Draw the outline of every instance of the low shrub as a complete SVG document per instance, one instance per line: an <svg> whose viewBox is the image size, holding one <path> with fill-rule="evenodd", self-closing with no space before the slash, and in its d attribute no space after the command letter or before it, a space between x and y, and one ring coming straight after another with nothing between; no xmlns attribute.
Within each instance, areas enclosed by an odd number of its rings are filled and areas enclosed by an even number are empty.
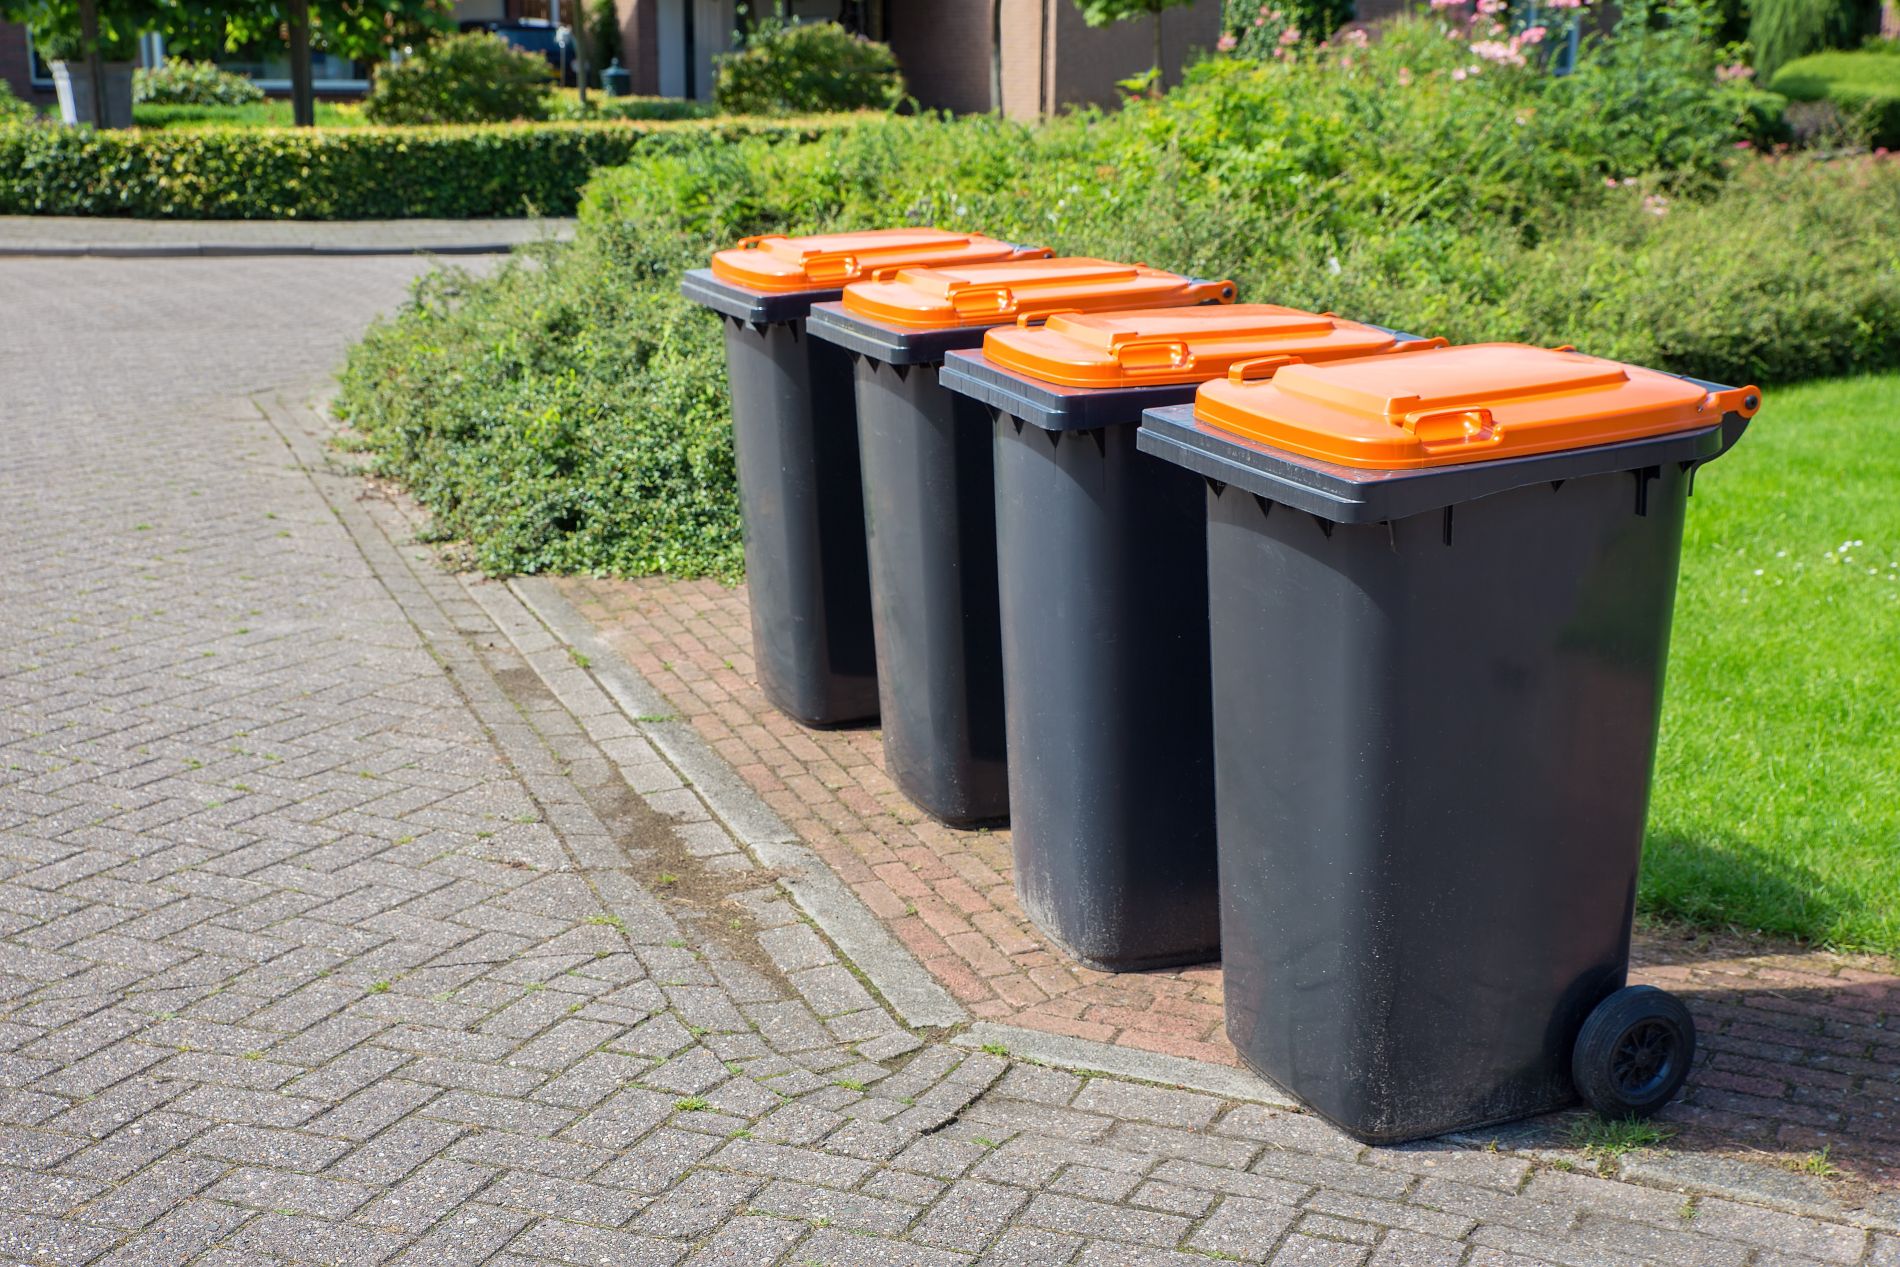
<svg viewBox="0 0 1900 1267"><path fill-rule="evenodd" d="M518 120L538 120L546 118L553 71L544 57L517 49L492 32L472 32L439 39L405 61L378 69L363 111L371 123L400 125L494 123Z"/></svg>
<svg viewBox="0 0 1900 1267"><path fill-rule="evenodd" d="M578 93L572 90L561 90L553 97L549 118L559 120L672 120L713 118L721 113L714 103L690 99L647 96L607 97L599 92L590 92L585 108L581 105Z"/></svg>
<svg viewBox="0 0 1900 1267"><path fill-rule="evenodd" d="M719 109L735 113L803 113L896 108L905 98L906 88L895 57L887 46L853 35L834 22L784 23L768 19L748 37L742 50L718 57L714 96Z"/></svg>
<svg viewBox="0 0 1900 1267"><path fill-rule="evenodd" d="M133 113L134 125L141 128L203 129L208 128L291 128L294 124L293 105L288 99L264 99L247 105L223 106L136 104ZM314 103L315 126L319 128L360 127L366 124L360 103L319 99Z"/></svg>
<svg viewBox="0 0 1900 1267"><path fill-rule="evenodd" d="M1774 75L1773 89L1793 101L1829 101L1851 126L1863 130L1875 144L1900 147L1900 53L1868 49L1820 53L1790 61Z"/></svg>
<svg viewBox="0 0 1900 1267"><path fill-rule="evenodd" d="M135 103L175 106L240 106L262 101L266 93L248 78L224 70L212 63L171 58L155 69L140 68L134 71L133 94Z"/></svg>
<svg viewBox="0 0 1900 1267"><path fill-rule="evenodd" d="M187 129L158 131L39 128L0 128L0 214L110 215L188 219L369 219L421 217L453 218L571 214L592 170L628 162L637 155L728 143L750 136L802 139L842 122L729 120L710 122L520 124L458 127L307 129Z"/></svg>

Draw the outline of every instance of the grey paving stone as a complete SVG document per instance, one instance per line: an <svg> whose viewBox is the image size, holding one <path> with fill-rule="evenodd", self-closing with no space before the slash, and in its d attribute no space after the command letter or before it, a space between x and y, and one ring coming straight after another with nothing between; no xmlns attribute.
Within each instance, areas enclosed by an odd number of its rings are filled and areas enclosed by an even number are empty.
<svg viewBox="0 0 1900 1267"><path fill-rule="evenodd" d="M1209 1217L1197 1227L1187 1241L1189 1248L1215 1253L1223 1253L1246 1260L1263 1260L1298 1216L1298 1212L1289 1207L1231 1195L1222 1198Z"/></svg>
<svg viewBox="0 0 1900 1267"><path fill-rule="evenodd" d="M1179 1216L1071 1198L1046 1192L1033 1198L1020 1216L1026 1225L1085 1236L1110 1238L1127 1243L1167 1247L1178 1244L1187 1233L1190 1221Z"/></svg>
<svg viewBox="0 0 1900 1267"><path fill-rule="evenodd" d="M776 1261L808 1228L801 1222L752 1216L740 1216L730 1220L686 1261L685 1267L752 1267Z"/></svg>
<svg viewBox="0 0 1900 1267"><path fill-rule="evenodd" d="M1372 1267L1456 1267L1466 1250L1462 1243L1405 1231L1391 1231L1382 1239L1370 1262Z"/></svg>
<svg viewBox="0 0 1900 1267"><path fill-rule="evenodd" d="M1371 1251L1366 1247L1341 1242L1324 1240L1295 1233L1288 1237L1275 1252L1270 1261L1271 1267L1356 1267L1366 1261Z"/></svg>

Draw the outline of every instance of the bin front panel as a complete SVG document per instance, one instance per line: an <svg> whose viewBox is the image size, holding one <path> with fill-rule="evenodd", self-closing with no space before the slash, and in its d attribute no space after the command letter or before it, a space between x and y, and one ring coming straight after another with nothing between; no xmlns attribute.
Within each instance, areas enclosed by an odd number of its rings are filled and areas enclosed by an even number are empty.
<svg viewBox="0 0 1900 1267"><path fill-rule="evenodd" d="M1379 1142L1426 1136L1545 1111L1571 1102L1570 1050L1587 1011L1623 983L1688 478L1670 466L1533 486L1385 524L1336 525L1233 488L1208 493L1211 638L1226 1002L1229 1033L1245 1060L1354 1135Z"/></svg>
<svg viewBox="0 0 1900 1267"><path fill-rule="evenodd" d="M870 720L877 715L876 665L861 495L852 370L843 350L808 337L802 321L757 325L727 319L725 331L754 651L761 688L774 705L803 724L823 726Z"/></svg>
<svg viewBox="0 0 1900 1267"><path fill-rule="evenodd" d="M1116 971L1204 961L1218 956L1219 924L1214 841L1212 737L1208 680L1206 530L1200 478L1136 451L1134 425L1053 433L998 412L994 420L996 515L1010 763L1010 799L1016 889L1030 917L1081 961Z"/></svg>
<svg viewBox="0 0 1900 1267"><path fill-rule="evenodd" d="M887 767L892 780L928 814L955 825L1000 821L1009 814L997 580L993 469L987 410L975 402L941 388L935 365L894 366L871 357L859 357L856 365L857 405L876 642L880 650L880 708Z"/></svg>

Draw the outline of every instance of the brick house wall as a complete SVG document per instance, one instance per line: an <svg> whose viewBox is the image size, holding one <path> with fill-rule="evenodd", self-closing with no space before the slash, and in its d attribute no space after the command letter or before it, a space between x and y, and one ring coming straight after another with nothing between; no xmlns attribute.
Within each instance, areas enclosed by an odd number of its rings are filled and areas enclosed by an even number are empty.
<svg viewBox="0 0 1900 1267"><path fill-rule="evenodd" d="M50 88L37 89L32 85L28 37L25 26L15 23L0 22L0 81L4 81L17 98L39 105L49 105L56 99Z"/></svg>

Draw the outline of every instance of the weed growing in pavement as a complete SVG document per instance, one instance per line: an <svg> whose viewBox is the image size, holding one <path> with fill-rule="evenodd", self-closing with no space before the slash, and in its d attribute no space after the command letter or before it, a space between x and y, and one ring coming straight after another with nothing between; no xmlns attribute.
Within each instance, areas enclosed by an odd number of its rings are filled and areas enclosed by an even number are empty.
<svg viewBox="0 0 1900 1267"><path fill-rule="evenodd" d="M1626 1154L1660 1145L1676 1134L1675 1129L1638 1118L1612 1119L1591 1115L1576 1120L1570 1128L1570 1142L1596 1161L1601 1170Z"/></svg>

